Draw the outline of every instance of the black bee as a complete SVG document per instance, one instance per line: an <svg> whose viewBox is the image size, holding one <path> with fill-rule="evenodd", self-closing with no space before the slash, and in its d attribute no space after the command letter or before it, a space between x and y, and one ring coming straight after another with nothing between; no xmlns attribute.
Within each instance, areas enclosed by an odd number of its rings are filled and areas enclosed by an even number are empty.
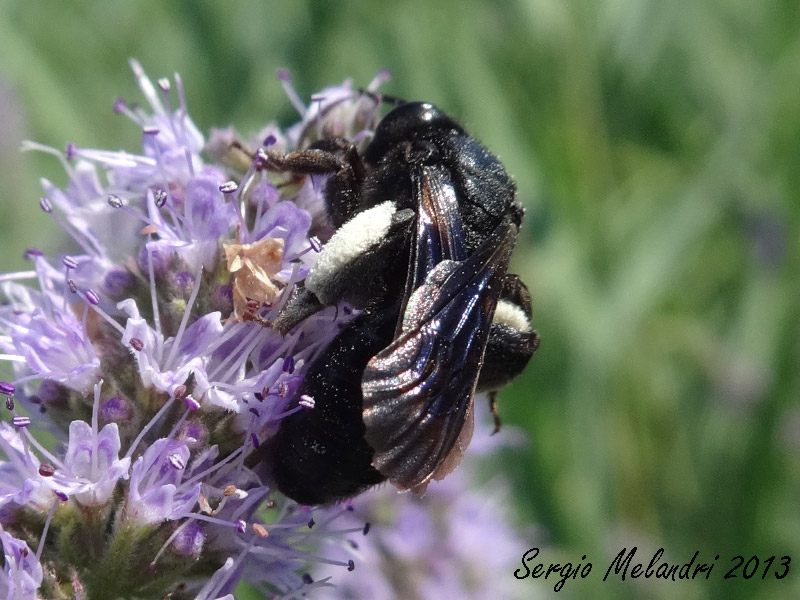
<svg viewBox="0 0 800 600"><path fill-rule="evenodd" d="M285 156L270 153L266 168L300 174L331 174L325 189L326 206L335 232L323 248L314 267L272 326L285 332L319 309L345 301L361 311L310 366L291 406L296 406L303 394L314 398L315 408L296 412L281 421L278 432L265 445L277 489L301 504L326 504L353 496L387 479L400 489L422 493L431 479L441 479L459 464L473 432L473 397L476 391L495 391L520 374L538 345L539 337L530 327L531 310L529 292L517 276L506 273L523 214L522 206L515 200L515 187L499 160L451 118L429 103L403 103L383 117L363 154L344 139L326 140Z"/></svg>

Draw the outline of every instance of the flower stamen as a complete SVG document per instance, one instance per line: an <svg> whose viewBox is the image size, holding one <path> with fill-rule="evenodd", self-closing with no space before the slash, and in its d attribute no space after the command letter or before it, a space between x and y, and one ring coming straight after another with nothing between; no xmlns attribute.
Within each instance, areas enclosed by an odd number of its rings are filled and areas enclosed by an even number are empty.
<svg viewBox="0 0 800 600"><path fill-rule="evenodd" d="M166 369L172 367L174 361L182 342L182 338L189 320L193 306L199 292L202 281L203 266L201 264L195 275L195 280L193 288L185 307L181 321L177 332L173 340L172 348L168 357L164 364Z"/></svg>

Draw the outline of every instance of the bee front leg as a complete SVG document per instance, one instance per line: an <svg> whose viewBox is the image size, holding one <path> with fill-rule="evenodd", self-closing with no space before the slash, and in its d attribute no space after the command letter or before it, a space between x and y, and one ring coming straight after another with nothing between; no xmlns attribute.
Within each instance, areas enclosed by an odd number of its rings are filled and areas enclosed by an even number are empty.
<svg viewBox="0 0 800 600"><path fill-rule="evenodd" d="M265 152L264 168L270 171L287 172L303 175L319 175L332 174L326 184L325 193L326 208L332 226L337 229L356 214L359 204L361 184L366 174L366 169L355 145L342 138L318 141L306 150L293 152L285 155L269 150Z"/></svg>

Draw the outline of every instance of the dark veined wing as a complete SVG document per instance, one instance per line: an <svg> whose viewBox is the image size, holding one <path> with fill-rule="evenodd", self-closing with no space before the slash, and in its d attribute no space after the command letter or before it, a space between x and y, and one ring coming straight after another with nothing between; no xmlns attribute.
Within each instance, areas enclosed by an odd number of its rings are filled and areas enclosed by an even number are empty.
<svg viewBox="0 0 800 600"><path fill-rule="evenodd" d="M464 260L467 255L456 193L447 170L440 165L430 165L411 172L412 192L415 196L417 207L417 218L415 242L411 247L408 273L406 279L404 297L401 306L400 315L404 313L412 293L423 283L433 268L444 260ZM402 319L398 324L397 335L401 332Z"/></svg>
<svg viewBox="0 0 800 600"><path fill-rule="evenodd" d="M376 468L399 488L422 492L431 478L442 478L459 463L472 431L472 398L492 320L518 229L509 217L505 218L472 255L466 256L460 222L454 193L447 176L432 170L424 170L421 178L419 219L414 259L409 274L408 287L415 287L405 301L401 326L394 342L370 360L362 377L363 419L366 426L365 439L375 451L373 462Z"/></svg>

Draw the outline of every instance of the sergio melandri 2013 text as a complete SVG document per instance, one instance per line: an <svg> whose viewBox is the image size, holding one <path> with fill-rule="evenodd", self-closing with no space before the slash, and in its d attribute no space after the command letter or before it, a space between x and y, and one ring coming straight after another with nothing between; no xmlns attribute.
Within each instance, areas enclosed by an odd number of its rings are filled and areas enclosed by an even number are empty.
<svg viewBox="0 0 800 600"><path fill-rule="evenodd" d="M638 549L635 545L630 550L624 548L612 559L605 572L602 581L617 577L622 581L642 577L646 579L652 578L671 581L709 579L721 555L715 554L712 560L700 559L700 550L696 551L686 563L671 563L663 559L665 548L659 548L646 563L635 560ZM540 552L539 548L531 548L522 555L522 566L513 573L518 580L528 578L555 581L554 591L559 592L568 580L588 577L592 571L593 566L591 562L586 562L587 555L582 556L580 562L553 563L535 562ZM722 576L723 579L773 578L780 580L788 575L791 558L785 555L778 559L774 555L762 560L756 555L748 557L737 555L730 558L732 565Z"/></svg>

